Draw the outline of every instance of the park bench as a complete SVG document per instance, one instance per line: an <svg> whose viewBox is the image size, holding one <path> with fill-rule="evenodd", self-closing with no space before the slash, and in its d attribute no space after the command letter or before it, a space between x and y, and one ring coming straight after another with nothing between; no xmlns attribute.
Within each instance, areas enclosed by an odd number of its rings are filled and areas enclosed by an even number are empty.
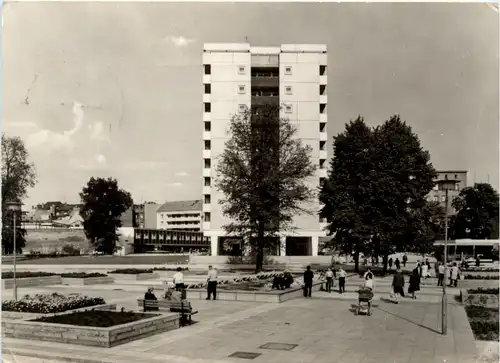
<svg viewBox="0 0 500 363"><path fill-rule="evenodd" d="M152 310L167 310L172 312L176 312L180 313L181 320L181 324L184 325L186 324L191 325L192 323L192 315L198 314L198 311L193 311L191 304L189 301L184 300L180 302L176 302L168 300L150 300L138 299L138 306L142 308L144 312Z"/></svg>

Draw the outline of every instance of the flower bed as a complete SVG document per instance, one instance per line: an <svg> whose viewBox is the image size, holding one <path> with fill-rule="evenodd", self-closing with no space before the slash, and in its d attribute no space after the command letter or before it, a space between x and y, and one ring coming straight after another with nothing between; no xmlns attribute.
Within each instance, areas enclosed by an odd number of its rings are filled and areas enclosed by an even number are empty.
<svg viewBox="0 0 500 363"><path fill-rule="evenodd" d="M498 288L477 288L479 289L460 290L460 296L461 302L467 306L481 306L487 308L498 308L499 301Z"/></svg>
<svg viewBox="0 0 500 363"><path fill-rule="evenodd" d="M54 317L45 317L27 321L2 320L2 333L7 337L63 343L102 347L111 347L145 337L179 328L179 313L155 314L144 314L113 312L108 311L104 312L90 311L88 310L84 312L60 314ZM108 327L100 327L106 325Z"/></svg>
<svg viewBox="0 0 500 363"><path fill-rule="evenodd" d="M466 306L465 308L470 325L476 340L493 341L499 341L499 312L498 308L487 308L480 306Z"/></svg>
<svg viewBox="0 0 500 363"><path fill-rule="evenodd" d="M74 273L66 273L61 275L61 280L62 284L67 285L74 285L81 286L97 284L105 284L114 282L113 278L101 273L91 273L78 272Z"/></svg>
<svg viewBox="0 0 500 363"><path fill-rule="evenodd" d="M469 275L464 275L464 279L467 280L499 280L499 276L498 274L494 275L475 275L467 274Z"/></svg>
<svg viewBox="0 0 500 363"><path fill-rule="evenodd" d="M23 271L25 272L16 272L16 281L17 287L31 287L51 285L56 285L61 284L61 276L55 273L39 272ZM2 289L9 289L13 288L14 282L13 276L13 272L9 271L10 272L2 272Z"/></svg>
<svg viewBox="0 0 500 363"><path fill-rule="evenodd" d="M135 281L151 279L159 277L159 275L151 269L137 269L131 268L129 269L119 269L109 272L108 275L117 279L128 280L133 280Z"/></svg>
<svg viewBox="0 0 500 363"><path fill-rule="evenodd" d="M40 313L44 314L62 312L69 310L106 304L102 297L90 297L78 295L72 296L65 296L58 293L54 293L52 294L37 294L33 296L27 295L20 300L16 301L12 300L2 302L2 311L10 311L28 313Z"/></svg>
<svg viewBox="0 0 500 363"><path fill-rule="evenodd" d="M29 271L24 271L22 272L16 272L16 279L26 278L41 277L55 276L58 274L39 271L33 271L35 272ZM2 272L2 279L13 279L14 276L13 271L9 271L5 272Z"/></svg>
<svg viewBox="0 0 500 363"><path fill-rule="evenodd" d="M65 324L81 326L102 327L110 327L128 323L160 315L158 314L149 314L129 312L104 311L96 310L88 310L86 311L79 311L68 314L41 317L31 321L59 324Z"/></svg>

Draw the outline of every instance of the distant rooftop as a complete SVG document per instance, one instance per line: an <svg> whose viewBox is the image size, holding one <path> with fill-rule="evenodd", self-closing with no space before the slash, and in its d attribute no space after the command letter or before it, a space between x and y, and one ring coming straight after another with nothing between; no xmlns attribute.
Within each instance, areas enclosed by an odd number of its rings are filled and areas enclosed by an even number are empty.
<svg viewBox="0 0 500 363"><path fill-rule="evenodd" d="M204 52L238 52L258 54L270 54L289 53L327 53L327 46L324 44L284 44L272 47L266 46L253 46L248 43L204 43Z"/></svg>
<svg viewBox="0 0 500 363"><path fill-rule="evenodd" d="M189 200L185 201L173 201L164 203L156 212L174 212L195 211L200 211L201 213L202 207L202 200Z"/></svg>

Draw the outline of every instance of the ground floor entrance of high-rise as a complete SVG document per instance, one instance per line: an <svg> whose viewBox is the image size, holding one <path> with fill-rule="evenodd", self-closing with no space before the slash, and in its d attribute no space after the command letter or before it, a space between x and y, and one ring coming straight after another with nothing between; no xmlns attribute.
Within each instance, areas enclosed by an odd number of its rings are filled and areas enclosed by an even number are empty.
<svg viewBox="0 0 500 363"><path fill-rule="evenodd" d="M265 242L265 255L274 256L318 256L319 237L315 236L283 236L281 237L266 237ZM210 236L211 248L211 256L247 256L252 254L252 244L245 244L243 238L239 237L225 236Z"/></svg>

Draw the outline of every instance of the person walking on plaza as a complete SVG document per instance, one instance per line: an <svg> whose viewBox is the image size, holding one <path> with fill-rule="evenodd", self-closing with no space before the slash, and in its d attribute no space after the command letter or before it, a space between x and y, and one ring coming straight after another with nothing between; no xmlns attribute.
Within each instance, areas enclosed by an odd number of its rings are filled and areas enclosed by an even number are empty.
<svg viewBox="0 0 500 363"><path fill-rule="evenodd" d="M390 271L392 269L393 261L392 257L390 259L389 257L388 263Z"/></svg>
<svg viewBox="0 0 500 363"><path fill-rule="evenodd" d="M406 267L406 264L408 260L408 258L406 254L406 252L403 256L402 260L403 262L403 267Z"/></svg>
<svg viewBox="0 0 500 363"><path fill-rule="evenodd" d="M457 287L457 283L460 273L460 271L458 267L456 262L454 262L453 265L450 270L450 287Z"/></svg>
<svg viewBox="0 0 500 363"><path fill-rule="evenodd" d="M304 297L311 297L312 291L312 286L313 282L314 274L309 265L307 267L303 277L304 283Z"/></svg>
<svg viewBox="0 0 500 363"><path fill-rule="evenodd" d="M325 275L326 277L326 289L328 293L331 293L331 289L333 285L333 282L334 274L331 268L329 268L326 273Z"/></svg>
<svg viewBox="0 0 500 363"><path fill-rule="evenodd" d="M424 263L419 267L421 268L420 272L419 276L420 274L421 279L425 282L428 274L428 266Z"/></svg>
<svg viewBox="0 0 500 363"><path fill-rule="evenodd" d="M343 268L341 267L340 266L338 274L339 280L339 293L341 294L345 292L345 282L347 274Z"/></svg>
<svg viewBox="0 0 500 363"><path fill-rule="evenodd" d="M412 299L416 299L416 297L415 292L420 290L420 277L418 272L416 268L413 271L412 275L410 276L409 283L408 293L412 295Z"/></svg>
<svg viewBox="0 0 500 363"><path fill-rule="evenodd" d="M182 291L184 288L184 277L182 271L183 270L179 267L175 270L177 271L173 276L173 281L176 291Z"/></svg>
<svg viewBox="0 0 500 363"><path fill-rule="evenodd" d="M400 262L399 258L396 258L395 262L395 266L396 270L399 270L400 268Z"/></svg>
<svg viewBox="0 0 500 363"><path fill-rule="evenodd" d="M393 281L392 284L395 302L397 304L399 303L399 299L398 297L400 294L403 298L404 296L404 277L402 274L401 270L398 268L395 273L393 277Z"/></svg>
<svg viewBox="0 0 500 363"><path fill-rule="evenodd" d="M216 300L216 296L217 278L217 272L210 264L207 277L207 296L206 300L210 300L211 299L211 295L213 295L213 300Z"/></svg>
<svg viewBox="0 0 500 363"><path fill-rule="evenodd" d="M445 271L445 267L444 263L439 263L438 268L438 281L437 286L443 286L444 277Z"/></svg>

